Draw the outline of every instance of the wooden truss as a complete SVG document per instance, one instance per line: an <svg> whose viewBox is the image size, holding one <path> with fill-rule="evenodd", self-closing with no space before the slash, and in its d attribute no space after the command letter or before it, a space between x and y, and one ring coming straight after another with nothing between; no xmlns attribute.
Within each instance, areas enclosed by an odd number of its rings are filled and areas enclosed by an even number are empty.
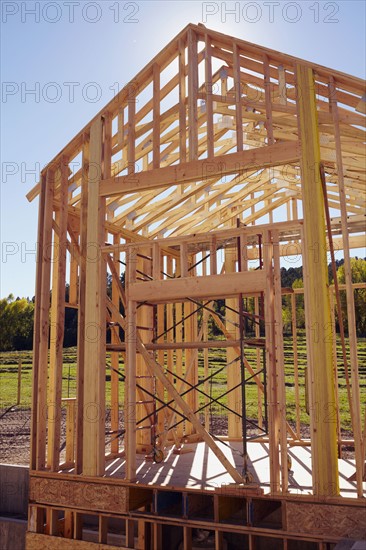
<svg viewBox="0 0 366 550"><path fill-rule="evenodd" d="M34 344L31 466L34 483L49 473L54 482L65 480L65 471L72 468L73 478L97 484L105 473L106 459L125 455L126 492L136 483L136 453L144 453L159 461L173 444L179 453L186 441L205 441L239 488L256 492L247 469L245 449L240 472L224 454L209 426L209 349L225 348L228 439L246 441L245 383L249 377L257 386L258 403L255 415L260 433L255 440L269 444L271 498L288 496L288 448L294 445L311 445L313 496L339 500L338 457L344 443L339 425L337 357L334 351L334 289L328 284L327 251L330 245L344 251L348 326L350 349L349 365L345 363L356 467L355 504L360 504L365 456L365 431L362 427L354 301L355 286L351 274L350 249L364 245L365 165L365 84L360 79L194 25L189 25L130 82L43 170L39 184L27 194L30 201L39 195L39 213ZM304 293L307 346L307 376L311 429L310 442L301 436L296 321L296 295ZM78 308L77 392L74 399L62 400L64 315L66 307ZM287 422L282 319L282 296L290 294L292 309L296 427ZM46 520L49 535L58 534L59 500L45 502L34 497L31 507L29 548L35 547ZM304 290L281 289L280 257L301 255L304 268ZM71 515L76 523L66 532L70 541L81 538L79 505L66 505L64 520L70 527ZM254 300L255 338L245 339L243 298ZM105 410L107 373L110 377L112 442L106 443ZM61 407L67 407L66 457L61 454ZM223 335L220 341L208 339L208 323L214 323ZM256 349L256 363L249 362L244 352L249 345ZM220 315L213 305L215 300L225 300L226 316ZM199 349L202 353L204 381L198 377ZM112 280L110 295L106 291L107 272ZM101 518L100 542L107 542ZM69 284L69 301L65 303L65 283ZM330 212L329 231L325 223L325 212ZM217 534L216 548L222 548L222 539ZM126 546L135 548L132 534ZM124 424L119 419L119 411L124 410ZM323 420L328 413L335 421Z"/></svg>

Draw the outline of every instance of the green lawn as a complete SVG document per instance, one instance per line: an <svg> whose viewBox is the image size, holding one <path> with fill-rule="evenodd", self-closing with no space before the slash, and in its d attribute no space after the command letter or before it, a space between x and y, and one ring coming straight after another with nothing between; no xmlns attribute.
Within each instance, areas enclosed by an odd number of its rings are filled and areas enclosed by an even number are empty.
<svg viewBox="0 0 366 550"><path fill-rule="evenodd" d="M22 361L21 394L21 408L29 408L31 403L31 372L32 352L1 352L0 359L1 408L7 408L16 403L17 390L18 360ZM292 340L289 336L284 338L285 374L287 411L287 420L295 421L295 402ZM76 348L66 348L64 352L63 377L63 397L75 397L76 385ZM304 371L307 361L304 332L300 331L298 337L298 350L301 422L305 424L309 424L309 417L306 413ZM340 341L337 340L338 361L339 397L341 420L341 426L345 429L350 429L350 417L344 375L341 358L341 350ZM364 409L366 401L366 339L359 339L358 345L361 403ZM250 380L247 384L247 416L256 418L258 399L257 386ZM226 352L223 348L209 352L209 373L213 372L225 365ZM214 398L218 398L225 390L226 369L213 378L209 392ZM245 348L245 354L250 364L256 369L256 350L252 348ZM107 367L106 386L107 406L110 402L110 372ZM215 403L210 411L215 414L224 414L226 410ZM203 354L199 353L199 379L203 379ZM121 403L123 400L124 384L120 383L120 390ZM227 404L227 397L223 397L220 401L225 405ZM200 395L199 402L201 406L204 402L204 397ZM123 373L124 368L122 360L120 360L120 369ZM110 356L107 356L107 365L110 366Z"/></svg>

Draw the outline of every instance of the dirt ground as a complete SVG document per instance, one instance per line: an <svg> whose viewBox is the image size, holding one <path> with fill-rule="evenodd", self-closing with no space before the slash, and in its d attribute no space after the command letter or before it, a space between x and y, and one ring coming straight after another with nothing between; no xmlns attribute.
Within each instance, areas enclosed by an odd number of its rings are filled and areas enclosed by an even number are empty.
<svg viewBox="0 0 366 550"><path fill-rule="evenodd" d="M24 465L28 465L30 457L30 436L31 414L30 409L13 408L4 414L4 410L0 410L0 462L4 463ZM220 416L213 416L211 419L211 427L210 432L216 435L227 435L227 418ZM109 434L110 424L109 411L106 412L106 443L114 436ZM343 458L354 458L354 452L353 448L347 448L343 450ZM65 411L63 411L61 430L62 435L60 440L65 441ZM302 427L302 437L308 438L310 435L309 427ZM248 435L254 435L254 431L250 429ZM350 437L350 433L344 433L344 437ZM123 428L123 419L121 416L120 423ZM64 448L61 453L61 461L64 450Z"/></svg>

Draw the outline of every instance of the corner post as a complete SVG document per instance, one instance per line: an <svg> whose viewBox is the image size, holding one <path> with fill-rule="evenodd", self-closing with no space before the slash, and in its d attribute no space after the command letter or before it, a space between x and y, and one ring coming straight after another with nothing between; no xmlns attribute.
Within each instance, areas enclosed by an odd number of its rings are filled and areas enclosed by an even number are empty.
<svg viewBox="0 0 366 550"><path fill-rule="evenodd" d="M307 297L306 303L308 307L306 325L309 365L309 391L312 405L311 416L312 463L313 477L313 491L316 496L339 495L339 483L337 453L337 422L329 420L336 409L334 389L334 376L332 362L332 349L331 316L329 298L329 287L326 250L326 235L323 198L319 167L320 163L320 151L317 114L313 70L298 63L296 67L298 106L299 134L301 145L301 184L303 200L304 234L303 258L307 273L304 279L304 290Z"/></svg>

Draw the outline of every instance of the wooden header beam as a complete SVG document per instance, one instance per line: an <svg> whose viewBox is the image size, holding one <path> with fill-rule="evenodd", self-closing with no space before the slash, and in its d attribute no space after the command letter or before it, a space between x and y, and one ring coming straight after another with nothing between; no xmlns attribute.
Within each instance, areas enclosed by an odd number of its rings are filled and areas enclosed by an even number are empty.
<svg viewBox="0 0 366 550"><path fill-rule="evenodd" d="M163 281L152 281L140 283L133 283L129 285L128 292L128 298L138 302L147 301L156 303L173 300L183 300L188 297L193 298L210 298L214 299L223 296L234 296L240 293L257 292L262 292L265 288L265 273L258 271L251 271L247 272L235 273L197 277L185 277L177 279L171 279Z"/></svg>
<svg viewBox="0 0 366 550"><path fill-rule="evenodd" d="M135 191L141 191L173 185L208 179L214 176L222 177L226 175L235 174L250 170L289 164L300 161L300 151L298 142L277 143L277 144L220 156L210 159L197 160L190 162L123 176L113 177L102 181L100 185L100 196L109 197Z"/></svg>

